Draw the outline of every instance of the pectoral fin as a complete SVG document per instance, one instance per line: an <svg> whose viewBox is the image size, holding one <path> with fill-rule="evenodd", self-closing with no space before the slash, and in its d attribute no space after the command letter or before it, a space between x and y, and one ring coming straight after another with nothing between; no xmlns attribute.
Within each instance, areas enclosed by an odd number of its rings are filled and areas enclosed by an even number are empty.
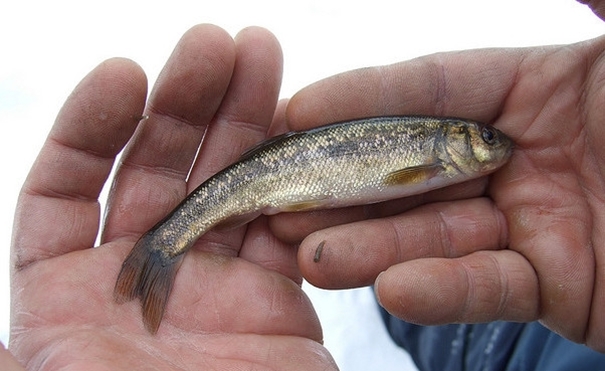
<svg viewBox="0 0 605 371"><path fill-rule="evenodd" d="M400 185L407 185L425 182L437 175L444 169L440 164L436 163L436 164L416 166L402 169L394 171L388 174L387 175L384 180L384 184L389 186Z"/></svg>

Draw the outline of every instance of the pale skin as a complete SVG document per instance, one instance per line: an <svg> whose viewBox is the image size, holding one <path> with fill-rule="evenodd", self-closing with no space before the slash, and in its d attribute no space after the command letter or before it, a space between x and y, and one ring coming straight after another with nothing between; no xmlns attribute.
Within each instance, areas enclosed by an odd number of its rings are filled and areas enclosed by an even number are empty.
<svg viewBox="0 0 605 371"><path fill-rule="evenodd" d="M216 26L196 26L181 39L148 99L146 79L140 68L131 61L116 59L104 62L85 78L66 102L22 189L17 208L12 246L11 351L27 369L83 369L96 370L163 369L244 369L333 370L338 369L321 343L321 328L311 305L300 289L301 275L323 287L353 287L374 283L380 304L401 319L424 324L497 320L540 321L553 330L602 352L605 347L605 231L605 109L602 104L605 98L605 37L571 46L512 50L484 50L434 55L394 65L349 72L317 83L301 91L288 102L277 103L281 69L281 52L274 36L258 27L242 31L234 40ZM159 334L152 336L143 328L139 303L114 304L112 290L121 263L137 238L206 178L235 159L246 148L272 134L362 116L411 113L461 116L493 123L518 143L510 163L492 177L386 204L299 215L290 214L259 219L238 230L212 232L203 237L189 253L180 268ZM129 141L113 184L106 218L100 231L98 195L117 153ZM0 360L16 371L20 366L2 349ZM323 242L321 260L313 262L316 249ZM195 152L207 127L207 132L198 157ZM92 250L98 233L102 235L100 247ZM297 255L294 245L303 239Z"/></svg>

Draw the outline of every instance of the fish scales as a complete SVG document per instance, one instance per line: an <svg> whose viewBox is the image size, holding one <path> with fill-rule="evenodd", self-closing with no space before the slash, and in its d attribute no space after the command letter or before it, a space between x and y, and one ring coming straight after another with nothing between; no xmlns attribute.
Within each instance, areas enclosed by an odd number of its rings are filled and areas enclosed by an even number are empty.
<svg viewBox="0 0 605 371"><path fill-rule="evenodd" d="M141 237L124 263L116 284L115 295L118 303L138 297L142 298L144 323L152 333L157 331L179 262L184 252L202 235L217 225L226 224L231 220L246 222L263 213L268 214L371 203L414 194L478 177L493 171L506 162L512 151L512 141L502 133L490 126L463 119L414 116L370 118L335 124L274 138L245 154L242 159L214 175L192 192L174 211Z"/></svg>
<svg viewBox="0 0 605 371"><path fill-rule="evenodd" d="M430 134L439 131L441 123L436 121L431 125L402 126L400 121L386 121L368 120L351 130L347 125L340 125L322 130L315 130L299 137L291 136L282 142L273 143L271 148L225 169L192 194L182 206L178 218L171 218L163 229L171 231L163 245L170 246L170 255L177 255L187 243L175 240L175 234L183 241L193 241L192 236L200 235L216 224L235 215L241 215L268 208L274 213L289 205L315 200L336 204L340 201L352 201L363 196L363 192L369 188L378 192L388 186L381 183L385 175L398 169L420 165L434 158L433 149L442 137Z"/></svg>

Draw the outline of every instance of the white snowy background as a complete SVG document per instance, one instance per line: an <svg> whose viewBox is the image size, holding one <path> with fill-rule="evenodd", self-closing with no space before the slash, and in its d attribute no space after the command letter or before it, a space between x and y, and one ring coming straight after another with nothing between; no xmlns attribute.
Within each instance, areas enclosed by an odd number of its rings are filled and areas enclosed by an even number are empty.
<svg viewBox="0 0 605 371"><path fill-rule="evenodd" d="M507 47L570 43L598 36L604 32L605 25L584 6L572 0L511 0L503 1L465 0L401 1L318 0L296 1L243 0L149 1L107 0L96 2L55 0L51 1L4 1L0 3L0 167L5 175L0 180L0 338L3 343L8 342L9 322L9 275L8 258L13 214L18 191L62 103L71 90L86 73L104 59L116 56L128 57L142 65L152 83L181 34L196 23L215 23L234 35L245 26L258 25L270 29L282 43L285 59L285 66L282 97L288 97L306 85L324 77L353 68L390 63L440 51L485 47ZM328 292L305 286L316 306L325 330L325 342L343 371L368 370L414 370L408 357L389 341L380 321L370 289Z"/></svg>

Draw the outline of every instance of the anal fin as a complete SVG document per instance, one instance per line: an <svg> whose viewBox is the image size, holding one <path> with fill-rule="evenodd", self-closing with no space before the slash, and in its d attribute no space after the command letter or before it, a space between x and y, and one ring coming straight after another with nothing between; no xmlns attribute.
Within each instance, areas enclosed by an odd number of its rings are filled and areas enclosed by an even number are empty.
<svg viewBox="0 0 605 371"><path fill-rule="evenodd" d="M220 222L214 226L215 229L224 231L234 229L242 226L248 223L257 218L261 214L258 212L254 212L256 213L251 213L240 215L233 216L224 220Z"/></svg>
<svg viewBox="0 0 605 371"><path fill-rule="evenodd" d="M317 209L322 207L325 203L325 199L319 199L317 200L303 201L290 203L284 206L280 207L280 210L284 212L296 212L307 211Z"/></svg>

